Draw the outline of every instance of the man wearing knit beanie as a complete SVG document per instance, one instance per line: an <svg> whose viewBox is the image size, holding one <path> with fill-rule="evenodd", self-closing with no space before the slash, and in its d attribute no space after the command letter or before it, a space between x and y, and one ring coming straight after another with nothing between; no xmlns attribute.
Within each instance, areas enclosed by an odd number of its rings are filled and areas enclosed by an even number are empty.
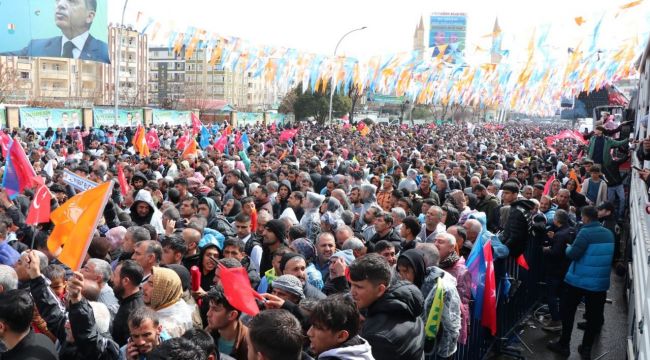
<svg viewBox="0 0 650 360"><path fill-rule="evenodd" d="M293 275L301 281L305 297L309 299L318 300L326 298L326 295L308 282L307 269L307 263L305 259L302 255L294 253L287 253L282 256L280 263L280 270L284 276L288 274Z"/></svg>
<svg viewBox="0 0 650 360"><path fill-rule="evenodd" d="M269 220L265 225L262 233L263 239L263 244L262 248L263 252L260 264L260 274L263 274L267 271L272 268L272 263L273 253L284 244L286 237L286 226L283 221L275 219L273 220Z"/></svg>
<svg viewBox="0 0 650 360"><path fill-rule="evenodd" d="M305 298L302 286L302 282L298 278L293 275L286 274L288 275L283 275L275 279L272 286L273 287L272 294L273 294L285 300L286 301L290 301L295 304L299 304L299 302Z"/></svg>

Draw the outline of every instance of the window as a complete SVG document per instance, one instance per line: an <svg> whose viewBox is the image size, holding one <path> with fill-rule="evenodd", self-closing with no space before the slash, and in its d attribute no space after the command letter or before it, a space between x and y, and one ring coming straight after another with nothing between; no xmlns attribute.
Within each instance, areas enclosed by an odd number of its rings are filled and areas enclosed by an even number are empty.
<svg viewBox="0 0 650 360"><path fill-rule="evenodd" d="M20 78L24 80L30 79L29 78L29 72L20 72Z"/></svg>
<svg viewBox="0 0 650 360"><path fill-rule="evenodd" d="M55 64L54 63L53 68L55 71L59 71L60 69L60 64Z"/></svg>

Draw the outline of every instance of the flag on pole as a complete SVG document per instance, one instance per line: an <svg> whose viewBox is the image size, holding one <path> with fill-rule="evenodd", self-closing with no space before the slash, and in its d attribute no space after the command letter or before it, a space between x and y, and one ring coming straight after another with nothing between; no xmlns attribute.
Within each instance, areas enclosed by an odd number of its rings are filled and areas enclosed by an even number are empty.
<svg viewBox="0 0 650 360"><path fill-rule="evenodd" d="M128 193L130 189L130 187L125 177L125 176L122 165L118 163L117 167L118 175L118 180L120 187L120 191L123 196L127 196Z"/></svg>
<svg viewBox="0 0 650 360"><path fill-rule="evenodd" d="M192 112L191 115L191 119L193 131L194 136L195 135L199 134L200 131L203 126L201 122L197 116Z"/></svg>
<svg viewBox="0 0 650 360"><path fill-rule="evenodd" d="M251 145L247 133L244 133L241 138L242 149L246 152Z"/></svg>
<svg viewBox="0 0 650 360"><path fill-rule="evenodd" d="M6 159L5 170L3 177L2 186L6 189L10 199L14 199L26 188L32 187L32 182L35 178L36 174L23 149L18 140L13 140L9 146L9 147Z"/></svg>
<svg viewBox="0 0 650 360"><path fill-rule="evenodd" d="M142 126L138 126L136 133L133 139L133 145L137 152L142 156L148 156L150 155L150 151L147 143L144 129Z"/></svg>
<svg viewBox="0 0 650 360"><path fill-rule="evenodd" d="M103 213L104 208L112 192L113 182L109 181L78 194L71 198L51 213L51 219L55 226L48 240L47 246L51 253L63 263L68 266L74 271L78 271L81 267L89 246L92 240L95 229Z"/></svg>
<svg viewBox="0 0 650 360"><path fill-rule="evenodd" d="M2 156L6 158L10 143L12 142L11 137L7 135L4 131L0 131L0 144L2 151Z"/></svg>
<svg viewBox="0 0 650 360"><path fill-rule="evenodd" d="M223 153L227 145L227 136L224 134L218 139L214 145L214 148L220 152Z"/></svg>
<svg viewBox="0 0 650 360"><path fill-rule="evenodd" d="M517 264L526 270L529 270L529 266L525 257L522 253L517 259Z"/></svg>
<svg viewBox="0 0 650 360"><path fill-rule="evenodd" d="M544 187L543 195L547 195L550 193L552 184L555 179L555 175L552 175L547 181Z"/></svg>
<svg viewBox="0 0 650 360"><path fill-rule="evenodd" d="M289 129L282 131L280 135L279 139L282 143L282 141L287 142L291 139L298 133L298 129Z"/></svg>
<svg viewBox="0 0 650 360"><path fill-rule="evenodd" d="M196 141L194 139L190 139L190 142L186 147L183 152L181 156L184 160L185 159L190 156L197 156L198 152L197 145Z"/></svg>
<svg viewBox="0 0 650 360"><path fill-rule="evenodd" d="M50 221L50 216L51 206L50 208L51 194L46 185L45 187L44 181L41 177L37 177L35 180L39 185L34 195L34 198L31 204L25 223L29 225L35 225L41 223L46 223Z"/></svg>
<svg viewBox="0 0 650 360"><path fill-rule="evenodd" d="M202 124L200 131L200 146L202 149L206 149L210 144L210 135L208 129L204 126Z"/></svg>
<svg viewBox="0 0 650 360"><path fill-rule="evenodd" d="M146 136L146 140L147 146L151 149L156 150L160 148L160 143L158 135L156 130L152 128L153 129L150 129Z"/></svg>
<svg viewBox="0 0 650 360"><path fill-rule="evenodd" d="M482 304L483 308L482 310L481 325L490 329L490 333L494 336L496 335L497 326L496 311L497 306L496 293L496 285L492 249L490 239L484 245L483 250L486 266L485 265L484 288L484 298Z"/></svg>
<svg viewBox="0 0 650 360"><path fill-rule="evenodd" d="M190 138L188 132L186 131L178 140L176 143L176 146L177 150L181 150L181 151L185 149Z"/></svg>
<svg viewBox="0 0 650 360"><path fill-rule="evenodd" d="M234 308L251 316L254 316L258 314L260 310L255 301L256 298L262 300L264 299L252 288L247 272L243 267L227 268L220 264L219 267L219 274L224 291L224 295L228 301Z"/></svg>

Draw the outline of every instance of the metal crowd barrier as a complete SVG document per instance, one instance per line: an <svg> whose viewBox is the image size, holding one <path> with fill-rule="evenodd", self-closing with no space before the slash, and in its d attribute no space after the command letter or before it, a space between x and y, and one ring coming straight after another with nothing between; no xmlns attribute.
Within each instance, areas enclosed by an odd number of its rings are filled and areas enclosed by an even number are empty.
<svg viewBox="0 0 650 360"><path fill-rule="evenodd" d="M481 326L480 319L471 318L469 329L467 344L463 345L459 344L456 352L452 359L459 360L473 360L484 359L490 354L507 354L513 357L523 358L527 349L523 342L515 348L511 345L519 340L518 332L523 322L540 302L542 296L545 292L545 287L543 282L544 274L541 245L535 241L531 241L525 254L530 270L526 270L519 266L514 258L510 257L495 262L495 270L498 280L497 333L493 338L488 329ZM511 284L509 296L503 294L503 283L507 279ZM440 360L436 355L430 355L427 360ZM474 309L473 299L469 309L472 316Z"/></svg>
<svg viewBox="0 0 650 360"><path fill-rule="evenodd" d="M630 202L630 231L629 242L626 251L631 260L628 264L628 290L627 294L628 302L628 344L627 351L629 359L648 359L650 355L650 336L648 324L650 320L650 294L648 290L650 286L648 273L650 262L650 235L648 231L648 222L650 218L645 209L648 202L648 191L644 182L639 176L637 171L633 170L631 179ZM633 155L633 163L639 167L638 159Z"/></svg>

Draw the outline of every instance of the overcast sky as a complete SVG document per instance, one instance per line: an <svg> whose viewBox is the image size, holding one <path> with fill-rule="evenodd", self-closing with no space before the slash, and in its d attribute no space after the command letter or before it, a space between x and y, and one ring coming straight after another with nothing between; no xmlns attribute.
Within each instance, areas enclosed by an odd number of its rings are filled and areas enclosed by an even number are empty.
<svg viewBox="0 0 650 360"><path fill-rule="evenodd" d="M414 30L422 15L427 29L426 42L428 42L428 17L433 11L464 12L468 14L467 52L473 53L476 46L489 49L489 39L483 36L491 33L497 15L504 35L503 45L515 54L524 53L534 28L539 35L544 26L551 25L549 41L557 52L566 53L566 48L577 44L580 38L586 38L589 46L594 25L604 16L598 48L613 49L621 40L638 35L640 42L645 43L650 25L650 1L644 1L640 6L622 12L615 20L614 16L619 6L630 1L604 0L494 0L490 1L466 0L441 1L427 0L401 0L397 1L375 0L327 0L323 1L253 0L228 1L214 0L129 0L125 24L135 24L135 16L139 11L181 31L190 25L228 36L235 36L263 45L286 46L309 52L331 54L340 36L349 30L363 26L369 28L348 36L339 48L339 54L365 59L371 56L411 50ZM109 5L109 22L119 22L123 0L110 0ZM479 53L467 55L476 61L486 61L489 55ZM576 16L582 16L587 22L579 27L573 21Z"/></svg>

